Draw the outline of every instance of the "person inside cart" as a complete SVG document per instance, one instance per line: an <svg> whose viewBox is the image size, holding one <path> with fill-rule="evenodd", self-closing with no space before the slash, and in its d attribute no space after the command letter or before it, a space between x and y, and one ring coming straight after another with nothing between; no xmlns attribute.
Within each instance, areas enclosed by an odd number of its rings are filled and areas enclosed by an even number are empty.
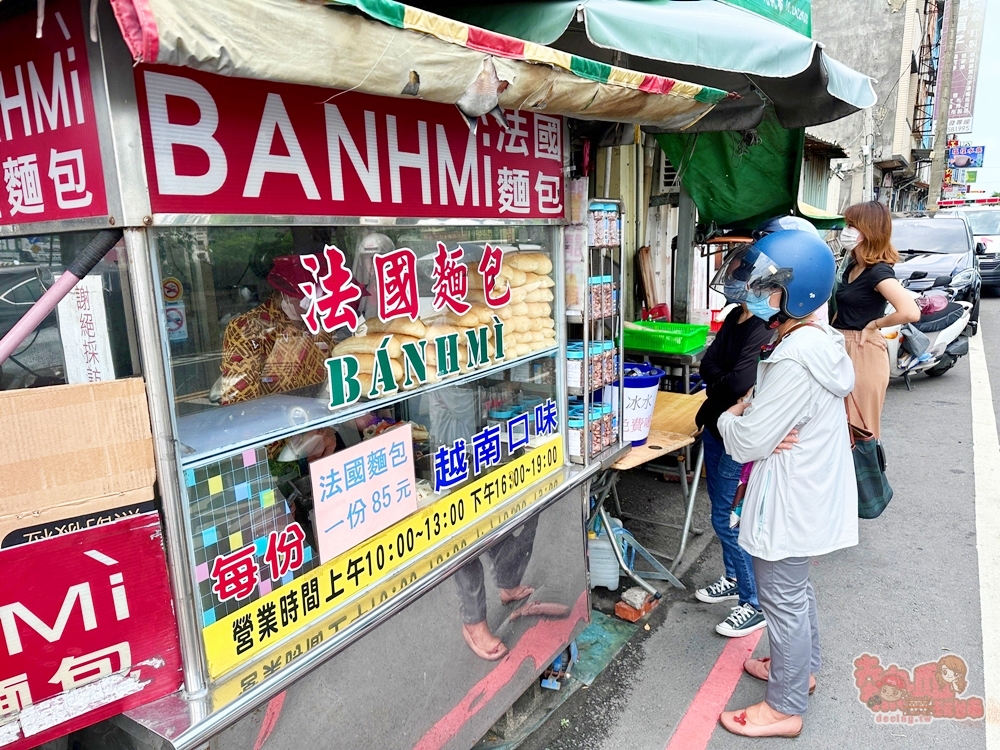
<svg viewBox="0 0 1000 750"><path fill-rule="evenodd" d="M729 286L723 290L728 302L739 303L726 317L721 328L700 362L700 373L707 386L707 397L696 416L696 423L702 430L707 486L712 508L712 524L722 546L724 573L717 581L696 591L696 599L708 603L735 601L731 614L716 626L716 632L727 637L739 637L765 627L766 621L758 601L751 558L738 544L738 529L730 528L730 513L743 467L727 453L717 427L717 419L754 386L761 348L774 336L766 322L752 313L741 300L740 288L745 288L745 279L740 279L740 269L736 268Z"/></svg>
<svg viewBox="0 0 1000 750"><path fill-rule="evenodd" d="M221 371L221 404L228 405L322 383L328 378L325 363L333 347L333 335L325 332L314 335L308 331L302 319L305 308L305 298L298 284L313 281L310 272L302 266L297 255L275 257L266 281L274 291L264 303L232 319L224 332Z"/></svg>

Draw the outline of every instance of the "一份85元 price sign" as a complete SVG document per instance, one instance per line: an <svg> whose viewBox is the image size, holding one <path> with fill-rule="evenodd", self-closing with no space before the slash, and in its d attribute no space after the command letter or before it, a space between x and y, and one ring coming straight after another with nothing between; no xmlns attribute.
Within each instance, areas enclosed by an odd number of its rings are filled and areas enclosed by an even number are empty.
<svg viewBox="0 0 1000 750"><path fill-rule="evenodd" d="M517 459L438 500L315 569L204 628L203 632L210 675L214 680L259 655L281 640L345 605L357 595L421 556L501 505L536 481L550 474L562 465L562 438L557 436Z"/></svg>

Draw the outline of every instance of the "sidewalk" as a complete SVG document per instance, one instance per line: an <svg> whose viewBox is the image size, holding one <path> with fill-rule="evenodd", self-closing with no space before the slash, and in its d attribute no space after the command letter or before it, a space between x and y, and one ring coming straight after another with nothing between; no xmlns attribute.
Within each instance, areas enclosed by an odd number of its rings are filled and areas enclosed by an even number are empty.
<svg viewBox="0 0 1000 750"><path fill-rule="evenodd" d="M813 580L817 590L824 663L797 748L985 748L985 722L942 719L916 724L876 723L880 715L859 699L854 660L865 653L880 658L882 667L894 664L914 676L914 668L952 654L965 659L968 685L959 698L983 697L983 657L976 541L969 365L964 360L944 378L921 380L910 394L900 382L891 384L883 420L890 479L897 495L881 519L861 522L861 545L814 560ZM729 613L726 604L708 605L695 601L693 590L719 577L722 553L709 527L704 536L695 540L681 578L688 590L666 589L663 601L617 656L589 688L579 690L519 747L529 750L700 750L707 748L774 747L779 741L733 737L715 724L720 705L738 709L763 699L763 684L739 671L712 671L728 643L731 650L751 646L717 636L713 627ZM631 477L621 500L632 511L648 516L649 476L637 483ZM688 719L698 731L671 739L696 697L705 714ZM629 522L640 540L672 550L677 541L651 540L648 528ZM594 605L604 610L612 599L601 589L595 591ZM766 656L768 645L765 629L754 653ZM708 524L707 504L694 513L699 524ZM915 697L924 688L910 684Z"/></svg>

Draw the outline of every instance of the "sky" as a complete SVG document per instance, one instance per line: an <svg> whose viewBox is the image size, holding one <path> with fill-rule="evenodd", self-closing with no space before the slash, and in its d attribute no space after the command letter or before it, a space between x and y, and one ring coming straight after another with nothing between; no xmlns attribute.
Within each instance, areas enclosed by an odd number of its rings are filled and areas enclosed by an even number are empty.
<svg viewBox="0 0 1000 750"><path fill-rule="evenodd" d="M978 170L978 186L972 189L985 190L987 195L1000 190L1000 78L997 74L1000 69L1000 19L1000 0L988 0L974 106L973 131L971 135L960 136L961 140L968 139L972 145L985 146L984 167Z"/></svg>

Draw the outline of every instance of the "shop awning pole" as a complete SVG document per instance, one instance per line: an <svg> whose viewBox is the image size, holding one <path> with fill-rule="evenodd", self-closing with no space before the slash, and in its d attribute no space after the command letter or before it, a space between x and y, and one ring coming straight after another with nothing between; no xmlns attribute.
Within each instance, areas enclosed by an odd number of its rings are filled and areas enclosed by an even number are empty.
<svg viewBox="0 0 1000 750"><path fill-rule="evenodd" d="M107 229L101 231L74 260L67 272L63 273L56 281L32 306L0 341L0 366L12 355L25 339L55 308L58 304L100 261L123 236L122 229Z"/></svg>

